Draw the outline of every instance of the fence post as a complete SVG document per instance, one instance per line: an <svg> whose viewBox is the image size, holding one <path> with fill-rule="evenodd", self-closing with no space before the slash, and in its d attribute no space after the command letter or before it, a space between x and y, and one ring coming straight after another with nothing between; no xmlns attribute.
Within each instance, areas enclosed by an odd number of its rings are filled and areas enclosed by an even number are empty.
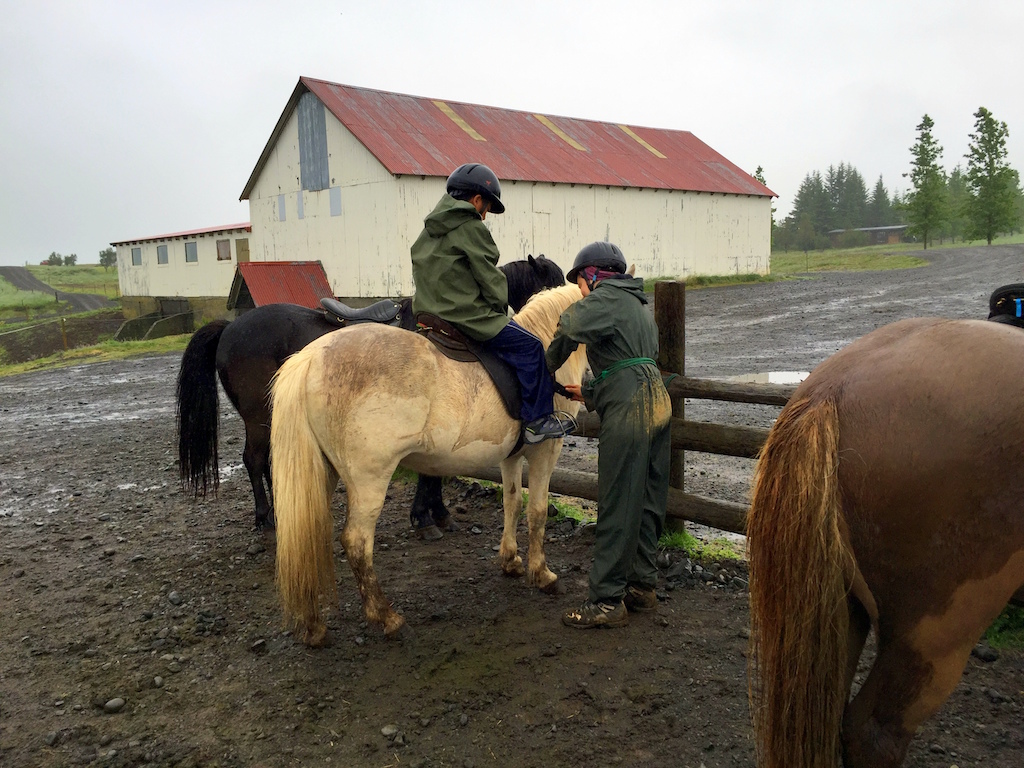
<svg viewBox="0 0 1024 768"><path fill-rule="evenodd" d="M655 318L659 335L659 367L665 371L685 376L685 281L660 281L655 284L654 302ZM684 490L685 461L683 449L672 450L670 474L670 486L679 490ZM673 416L680 419L684 418L684 398L675 398L673 402ZM666 524L669 530L681 529L683 525L681 520L669 519Z"/></svg>

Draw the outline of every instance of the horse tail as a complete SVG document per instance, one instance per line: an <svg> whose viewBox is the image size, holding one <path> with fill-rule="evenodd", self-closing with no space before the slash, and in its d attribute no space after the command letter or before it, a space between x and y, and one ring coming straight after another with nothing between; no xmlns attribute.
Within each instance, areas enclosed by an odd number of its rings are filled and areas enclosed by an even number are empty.
<svg viewBox="0 0 1024 768"><path fill-rule="evenodd" d="M757 465L747 528L750 575L751 647L748 672L750 705L759 768L834 768L840 761L840 729L847 696L846 681L849 616L846 601L853 560L842 533L841 506L838 483L838 420L835 402L830 398L803 398L786 406L770 432Z"/></svg>
<svg viewBox="0 0 1024 768"><path fill-rule="evenodd" d="M298 353L287 360L275 376L272 393L271 452L272 481L277 529L277 583L286 619L305 630L307 645L317 645L322 641L325 629L319 610L321 595L334 599L336 588L332 543L333 527L330 504L333 487L328 487L329 473L325 459L308 419L306 380L313 356L308 351Z"/></svg>
<svg viewBox="0 0 1024 768"><path fill-rule="evenodd" d="M182 483L188 492L195 496L205 496L211 486L215 491L219 484L218 434L219 397L216 376L216 352L222 334L230 321L219 318L203 326L194 333L183 354L177 381L176 398L176 411L178 430L179 475Z"/></svg>

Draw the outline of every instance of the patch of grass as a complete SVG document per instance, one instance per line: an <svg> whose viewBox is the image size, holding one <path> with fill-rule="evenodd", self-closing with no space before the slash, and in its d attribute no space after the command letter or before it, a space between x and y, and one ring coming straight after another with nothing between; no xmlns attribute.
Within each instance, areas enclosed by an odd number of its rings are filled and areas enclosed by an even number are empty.
<svg viewBox="0 0 1024 768"><path fill-rule="evenodd" d="M985 633L985 639L992 648L1000 648L1024 650L1024 608L1008 606L1000 615Z"/></svg>
<svg viewBox="0 0 1024 768"><path fill-rule="evenodd" d="M549 503L558 510L558 515L553 518L549 518L549 522L557 522L569 518L574 519L578 524L593 523L596 519L596 511L587 510L578 505L570 503L560 498L556 498L549 496ZM526 492L524 492L524 504L526 500Z"/></svg>
<svg viewBox="0 0 1024 768"><path fill-rule="evenodd" d="M192 334L182 334L147 341L119 342L111 340L94 346L79 348L22 363L7 365L0 365L0 377L35 371L61 368L90 363L164 354L183 351Z"/></svg>
<svg viewBox="0 0 1024 768"><path fill-rule="evenodd" d="M778 280L776 275L759 275L755 273L727 275L695 275L685 278L686 290L732 285L771 282ZM655 289L655 283L674 280L679 278L668 276L660 276L644 279L644 293L653 293Z"/></svg>
<svg viewBox="0 0 1024 768"><path fill-rule="evenodd" d="M413 484L418 482L418 474L414 471L401 466L399 466L394 472L390 481L405 485Z"/></svg>
<svg viewBox="0 0 1024 768"><path fill-rule="evenodd" d="M869 271L913 268L923 266L928 263L925 259L892 251L897 246L877 246L872 249L836 249L808 252L773 253L771 259L771 269L773 274L779 277L811 272L834 271Z"/></svg>
<svg viewBox="0 0 1024 768"><path fill-rule="evenodd" d="M22 291L17 289L9 282L0 277L0 318L24 315L29 316L32 312L49 311L57 311L61 305L55 301L54 296L49 293L30 291Z"/></svg>
<svg viewBox="0 0 1024 768"><path fill-rule="evenodd" d="M684 551L690 559L702 562L720 561L743 561L742 545L724 538L719 538L706 542L700 541L685 530L665 532L659 540L659 546L664 549L672 549Z"/></svg>
<svg viewBox="0 0 1024 768"><path fill-rule="evenodd" d="M28 271L38 279L58 290L71 293L84 293L102 295L108 298L116 299L120 296L118 286L118 275L116 269L86 264L87 265L61 266L38 265L27 267Z"/></svg>

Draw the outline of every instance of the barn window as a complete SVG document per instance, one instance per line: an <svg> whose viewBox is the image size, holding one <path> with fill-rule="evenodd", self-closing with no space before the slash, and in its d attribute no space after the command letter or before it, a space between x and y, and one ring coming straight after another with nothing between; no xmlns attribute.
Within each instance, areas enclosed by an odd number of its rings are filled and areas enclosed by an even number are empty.
<svg viewBox="0 0 1024 768"><path fill-rule="evenodd" d="M341 199L341 191L340 187L330 187L330 216L340 216L342 212Z"/></svg>
<svg viewBox="0 0 1024 768"><path fill-rule="evenodd" d="M297 201L297 218L301 220L304 218L303 195L303 191L299 190L296 195Z"/></svg>
<svg viewBox="0 0 1024 768"><path fill-rule="evenodd" d="M131 250L132 266L140 266L142 262L141 257L141 247L133 247Z"/></svg>
<svg viewBox="0 0 1024 768"><path fill-rule="evenodd" d="M231 255L230 240L225 239L223 240L218 240L216 244L217 248L217 261L231 261Z"/></svg>
<svg viewBox="0 0 1024 768"><path fill-rule="evenodd" d="M186 263L194 263L198 261L197 248L197 242L185 242L185 259Z"/></svg>
<svg viewBox="0 0 1024 768"><path fill-rule="evenodd" d="M306 92L300 98L297 109L301 183L302 190L315 191L326 189L329 184L327 143L326 120L324 104L311 92Z"/></svg>
<svg viewBox="0 0 1024 768"><path fill-rule="evenodd" d="M160 265L164 265L168 264L168 248L166 244L162 244L157 246L157 263Z"/></svg>
<svg viewBox="0 0 1024 768"><path fill-rule="evenodd" d="M285 196L282 194L278 194L278 219L282 222L286 220L286 209Z"/></svg>

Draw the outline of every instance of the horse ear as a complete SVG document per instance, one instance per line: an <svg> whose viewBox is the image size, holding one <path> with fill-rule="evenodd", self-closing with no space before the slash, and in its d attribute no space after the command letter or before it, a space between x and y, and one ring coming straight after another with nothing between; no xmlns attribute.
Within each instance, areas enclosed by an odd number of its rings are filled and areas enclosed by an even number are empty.
<svg viewBox="0 0 1024 768"><path fill-rule="evenodd" d="M528 262L532 268L537 269L537 264L532 254L528 254L527 258Z"/></svg>
<svg viewBox="0 0 1024 768"><path fill-rule="evenodd" d="M636 269L635 264L631 264L627 272L630 276L635 276L635 271Z"/></svg>

